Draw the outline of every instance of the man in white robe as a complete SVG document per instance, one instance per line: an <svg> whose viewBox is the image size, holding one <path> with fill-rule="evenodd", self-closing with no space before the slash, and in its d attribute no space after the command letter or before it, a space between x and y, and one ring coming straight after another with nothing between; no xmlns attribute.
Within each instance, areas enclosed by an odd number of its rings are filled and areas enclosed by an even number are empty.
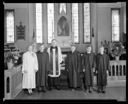
<svg viewBox="0 0 128 104"><path fill-rule="evenodd" d="M35 82L36 84L35 79L35 75L38 70L38 63L36 54L33 52L33 48L34 47L30 46L28 47L28 51L23 54L23 60L22 71L23 75L22 88L24 89L28 89L28 93L31 94L32 94L32 89L34 89L36 87Z"/></svg>
<svg viewBox="0 0 128 104"><path fill-rule="evenodd" d="M61 68L60 70L61 65L60 65L62 61L62 55L61 50L59 46L57 46L57 42L54 38L52 41L52 46L49 47L47 51L49 54L50 68L48 74L48 82L49 90L52 90L52 87L54 87L59 90L60 88L60 82Z"/></svg>

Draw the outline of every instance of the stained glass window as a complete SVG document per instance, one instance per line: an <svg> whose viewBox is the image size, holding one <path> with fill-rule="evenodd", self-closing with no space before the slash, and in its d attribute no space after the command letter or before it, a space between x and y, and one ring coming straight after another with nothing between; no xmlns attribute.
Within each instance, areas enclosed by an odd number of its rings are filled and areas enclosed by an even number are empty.
<svg viewBox="0 0 128 104"><path fill-rule="evenodd" d="M90 43L91 42L90 31L90 3L84 3L84 43Z"/></svg>
<svg viewBox="0 0 128 104"><path fill-rule="evenodd" d="M112 10L112 41L119 41L119 37L120 29L119 21L120 19L119 14L119 10L113 9Z"/></svg>
<svg viewBox="0 0 128 104"><path fill-rule="evenodd" d="M74 39L74 43L79 43L79 33L78 29L79 31L78 24L78 3L72 3L72 34L74 38L72 39Z"/></svg>
<svg viewBox="0 0 128 104"><path fill-rule="evenodd" d="M51 42L54 37L54 3L48 3L47 6L47 16L48 30L48 43L52 43Z"/></svg>
<svg viewBox="0 0 128 104"><path fill-rule="evenodd" d="M42 4L40 3L36 3L36 42L38 43L42 43L43 39L41 38L43 38L42 31Z"/></svg>
<svg viewBox="0 0 128 104"><path fill-rule="evenodd" d="M5 11L6 15L5 13L6 18L5 16L6 20L5 18L6 22L5 21L6 24L6 33L7 39L7 43L14 43L14 10L7 10Z"/></svg>
<svg viewBox="0 0 128 104"><path fill-rule="evenodd" d="M64 11L66 15L66 3L60 3L60 9L59 13L60 11L60 15L62 11Z"/></svg>

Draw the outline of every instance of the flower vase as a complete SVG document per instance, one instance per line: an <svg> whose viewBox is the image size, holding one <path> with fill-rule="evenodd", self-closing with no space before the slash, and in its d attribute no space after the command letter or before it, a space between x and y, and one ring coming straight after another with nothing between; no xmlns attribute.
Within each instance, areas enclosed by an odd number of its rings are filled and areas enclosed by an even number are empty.
<svg viewBox="0 0 128 104"><path fill-rule="evenodd" d="M8 69L12 69L14 65L11 59L8 63L7 61L7 65Z"/></svg>
<svg viewBox="0 0 128 104"><path fill-rule="evenodd" d="M116 58L116 61L119 61L119 56L114 57Z"/></svg>

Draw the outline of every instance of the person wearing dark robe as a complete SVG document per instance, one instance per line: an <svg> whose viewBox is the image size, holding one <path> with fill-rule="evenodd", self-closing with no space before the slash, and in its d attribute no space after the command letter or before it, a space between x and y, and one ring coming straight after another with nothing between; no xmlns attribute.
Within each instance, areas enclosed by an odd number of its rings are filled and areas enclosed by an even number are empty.
<svg viewBox="0 0 128 104"><path fill-rule="evenodd" d="M80 74L82 71L80 67L80 61L81 63L80 58L80 54L77 50L76 52L76 48L75 45L71 45L71 53L68 53L67 57L65 61L67 62L65 62L66 66L65 67L68 72L68 80L69 88L71 88L73 92L73 90L76 90L81 87L81 83Z"/></svg>
<svg viewBox="0 0 128 104"><path fill-rule="evenodd" d="M57 42L54 38L52 41L52 46L49 47L47 51L48 51L49 55L49 57L50 65L48 66L50 66L48 74L48 84L49 90L53 90L51 89L54 88L58 90L60 90L60 85L61 81L60 83L61 68L62 56L61 50L59 46L57 46Z"/></svg>
<svg viewBox="0 0 128 104"><path fill-rule="evenodd" d="M44 45L42 45L41 44L40 49L37 53L38 65L38 72L36 74L36 85L39 92L41 91L46 92L47 82L47 72L49 69L49 56L47 52L43 50L45 49Z"/></svg>
<svg viewBox="0 0 128 104"><path fill-rule="evenodd" d="M87 94L88 92L91 93L92 92L93 84L93 75L94 77L93 73L95 70L94 71L95 63L95 55L92 51L92 48L90 44L87 48L87 52L84 54L83 59L83 65L84 79L84 85L86 89Z"/></svg>
<svg viewBox="0 0 128 104"><path fill-rule="evenodd" d="M104 48L102 45L100 48L100 52L96 57L96 67L97 79L98 93L105 93L105 89L107 84L107 76L110 69L109 68L109 56L108 55L104 53Z"/></svg>

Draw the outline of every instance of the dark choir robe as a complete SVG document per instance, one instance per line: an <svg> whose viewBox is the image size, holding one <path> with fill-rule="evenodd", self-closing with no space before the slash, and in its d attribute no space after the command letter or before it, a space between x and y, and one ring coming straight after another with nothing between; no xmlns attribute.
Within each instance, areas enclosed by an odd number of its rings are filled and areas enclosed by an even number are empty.
<svg viewBox="0 0 128 104"><path fill-rule="evenodd" d="M36 85L37 87L41 87L42 86L47 87L47 73L49 69L49 57L48 53L44 51L45 52L42 52L38 51L37 54L38 64L38 68L39 68L36 74Z"/></svg>
<svg viewBox="0 0 128 104"><path fill-rule="evenodd" d="M69 52L65 61L66 66L65 67L65 68L68 72L68 77L69 87L72 88L76 88L81 87L80 73L82 72L80 63L81 63L80 57L80 53L79 53L76 51L72 52L74 53L71 52L70 54Z"/></svg>
<svg viewBox="0 0 128 104"><path fill-rule="evenodd" d="M97 85L100 87L106 86L107 84L107 69L109 72L109 56L107 54L103 54L102 56L102 54L98 54L96 57L96 63L97 77Z"/></svg>
<svg viewBox="0 0 128 104"><path fill-rule="evenodd" d="M83 69L85 69L84 76L85 76L84 79L85 85L86 87L91 86L93 86L93 69L95 66L95 54L93 53L85 53L83 56Z"/></svg>

